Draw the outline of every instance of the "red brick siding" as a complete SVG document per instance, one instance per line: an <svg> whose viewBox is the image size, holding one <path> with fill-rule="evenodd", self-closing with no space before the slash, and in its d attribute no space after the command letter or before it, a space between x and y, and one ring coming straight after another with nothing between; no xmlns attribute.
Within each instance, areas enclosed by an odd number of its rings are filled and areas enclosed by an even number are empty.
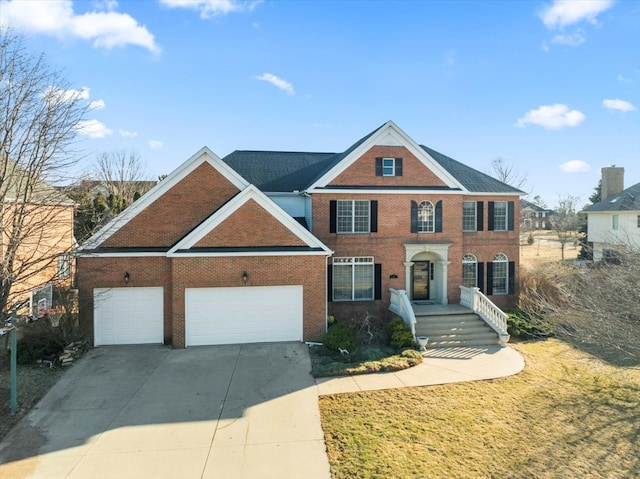
<svg viewBox="0 0 640 479"><path fill-rule="evenodd" d="M303 246L307 244L296 236L290 230L277 220L261 206L253 200L249 200L195 245L196 247L217 246L231 246L235 247L252 246Z"/></svg>
<svg viewBox="0 0 640 479"><path fill-rule="evenodd" d="M203 163L181 181L145 209L104 242L102 246L111 247L150 247L171 246L240 191L214 168L207 163Z"/></svg>
<svg viewBox="0 0 640 479"><path fill-rule="evenodd" d="M445 186L444 182L431 171L404 147L386 146L375 146L364 154L329 184L334 185L364 185L407 186L423 185L434 186ZM393 176L385 177L376 175L375 161L377 157L403 158L403 176Z"/></svg>
<svg viewBox="0 0 640 479"><path fill-rule="evenodd" d="M79 301L80 323L81 329L93 343L94 338L93 321L94 306L93 301L93 288L142 287L164 287L164 302L163 306L164 316L164 344L171 344L172 340L171 315L171 264L169 259L165 257L108 258L102 257L80 257L77 261L77 280L79 292ZM125 285L124 278L125 271L130 275L129 283ZM135 317L130 319L135 322Z"/></svg>
<svg viewBox="0 0 640 479"><path fill-rule="evenodd" d="M185 345L185 304L184 293L186 288L201 287L247 287L247 301L251 301L251 286L303 285L303 341L319 341L325 332L326 316L325 300L326 268L326 256L304 256L222 257L177 258L173 260L173 302L172 306L173 316L173 346L182 349ZM246 271L248 275L247 283L243 286L242 275Z"/></svg>

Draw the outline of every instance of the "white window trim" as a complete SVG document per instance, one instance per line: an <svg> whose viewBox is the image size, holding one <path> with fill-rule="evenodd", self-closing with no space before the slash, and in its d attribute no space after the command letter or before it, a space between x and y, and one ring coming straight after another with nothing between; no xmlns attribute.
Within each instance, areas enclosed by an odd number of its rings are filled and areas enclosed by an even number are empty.
<svg viewBox="0 0 640 479"><path fill-rule="evenodd" d="M503 231L508 231L508 201L495 201L494 204L494 231L505 232ZM496 219L503 215L498 215L497 210L497 204L504 205L504 228L498 229L496 225L497 223Z"/></svg>
<svg viewBox="0 0 640 479"><path fill-rule="evenodd" d="M475 201L463 201L463 232L476 232L477 230L477 202ZM474 207L473 229L465 229L464 226L464 205L467 203L473 203Z"/></svg>
<svg viewBox="0 0 640 479"><path fill-rule="evenodd" d="M493 260L493 274L491 280L493 284L493 295L497 296L500 295L507 295L509 288L509 274L508 257L503 253L498 253ZM496 264L504 265L505 269L504 280L505 278L504 287L504 291L496 289L494 279L496 276Z"/></svg>
<svg viewBox="0 0 640 479"><path fill-rule="evenodd" d="M619 215L612 215L612 229L613 231L617 231L619 228Z"/></svg>
<svg viewBox="0 0 640 479"><path fill-rule="evenodd" d="M375 293L375 272L374 257L337 257L333 259L332 282L333 286L332 295L332 300L335 302L374 301ZM372 271L371 298L355 298L355 286L356 282L355 273L355 265L370 265ZM334 294L335 290L335 279L336 266L351 266L351 294L350 299L336 299Z"/></svg>
<svg viewBox="0 0 640 479"><path fill-rule="evenodd" d="M337 234L369 234L371 229L371 202L368 200L337 200L336 210L336 230ZM367 227L366 231L355 231L356 215L356 202L367 202ZM340 209L340 202L351 202L351 227L350 231L340 231L340 219L341 217L339 213Z"/></svg>
<svg viewBox="0 0 640 479"><path fill-rule="evenodd" d="M430 200L425 200L418 203L418 207L417 216L418 214L417 223L417 233L435 233L435 206ZM429 204L431 207L431 225L430 229L423 229L423 225L429 222L423 222L420 218L420 214L421 208L423 204Z"/></svg>
<svg viewBox="0 0 640 479"><path fill-rule="evenodd" d="M384 157L386 158L382 158L382 176L390 177L395 176L395 158ZM385 162L390 160L391 162L391 174L387 174L385 173L385 169L389 167L385 167Z"/></svg>
<svg viewBox="0 0 640 479"><path fill-rule="evenodd" d="M462 277L463 281L462 282L464 286L464 265L467 264L473 264L474 266L474 282L473 287L477 287L478 267L477 257L470 253L468 253L463 256L462 260L463 268L463 273Z"/></svg>

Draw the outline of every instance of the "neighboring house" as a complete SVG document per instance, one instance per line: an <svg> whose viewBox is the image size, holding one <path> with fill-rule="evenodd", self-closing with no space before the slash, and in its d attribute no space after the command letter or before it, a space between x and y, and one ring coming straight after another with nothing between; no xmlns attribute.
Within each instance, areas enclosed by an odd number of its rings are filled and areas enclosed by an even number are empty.
<svg viewBox="0 0 640 479"><path fill-rule="evenodd" d="M602 183L601 196L603 200L585 209L587 215L588 241L593 244L593 258L595 262L614 259L616 255L616 250L622 246L640 247L640 182L624 190L624 169L620 167L604 167L602 171Z"/></svg>
<svg viewBox="0 0 640 479"><path fill-rule="evenodd" d="M381 319L387 319L392 290L406 290L411 300L442 304L460 302L460 286L478 287L499 306L513 306L519 256L519 197L523 192L415 142L390 121L340 153L309 153L266 151L236 151L221 159L205 147L92 237L78 251L78 280L82 323L95 344L164 343L180 348L193 345L290 340L319 341L325 332L328 313L344 319L363 316L367 312Z"/></svg>
<svg viewBox="0 0 640 479"><path fill-rule="evenodd" d="M28 173L13 162L0 158L1 170L7 174L0 178L0 193L2 213L0 217L0 242L2 250L3 274L10 260L14 278L7 304L8 308L32 299L32 293L39 291L46 285L65 287L71 286L73 273L73 263L71 254L76 245L73 232L74 202L53 187L41 181L34 181L28 178ZM52 307L49 293L46 303L41 303L47 310ZM33 304L33 313L37 315L37 304ZM11 253L12 245L17 245L15 252ZM19 217L24 219L16 222Z"/></svg>
<svg viewBox="0 0 640 479"><path fill-rule="evenodd" d="M543 208L530 202L520 199L520 208L521 228L528 230L546 230L551 229L551 224L550 217L553 213L553 210Z"/></svg>

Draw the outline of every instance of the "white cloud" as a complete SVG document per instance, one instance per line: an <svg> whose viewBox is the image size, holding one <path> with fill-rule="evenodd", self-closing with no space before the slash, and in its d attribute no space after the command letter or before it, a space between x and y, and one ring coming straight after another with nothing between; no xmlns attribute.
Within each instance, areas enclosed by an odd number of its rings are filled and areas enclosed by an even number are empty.
<svg viewBox="0 0 640 479"><path fill-rule="evenodd" d="M131 131L120 129L119 128L118 133L122 136L128 138L133 138L137 137L138 133L135 131Z"/></svg>
<svg viewBox="0 0 640 479"><path fill-rule="evenodd" d="M528 124L532 124L541 126L547 129L561 129L565 127L574 127L581 123L585 119L585 115L581 112L577 110L569 110L569 106L562 104L556 104L552 105L544 105L535 110L530 110L522 117L518 119L516 126L520 127L524 127Z"/></svg>
<svg viewBox="0 0 640 479"><path fill-rule="evenodd" d="M627 84L629 83L633 83L633 80L630 79L625 77L622 75L618 74L617 77L618 82Z"/></svg>
<svg viewBox="0 0 640 479"><path fill-rule="evenodd" d="M268 82L275 86L281 90L291 95L295 94L295 92L292 84L287 81L276 76L270 73L265 73L256 77L259 80Z"/></svg>
<svg viewBox="0 0 640 479"><path fill-rule="evenodd" d="M171 8L182 8L199 11L200 13L200 18L205 19L211 18L217 16L248 11L252 11L262 0L247 1L235 0L161 0L161 3Z"/></svg>
<svg viewBox="0 0 640 479"><path fill-rule="evenodd" d="M608 9L614 4L614 0L555 0L552 4L547 6L539 15L541 19L547 28L552 29L561 28L581 22L586 21L592 24L597 24L597 16Z"/></svg>
<svg viewBox="0 0 640 479"><path fill-rule="evenodd" d="M76 125L76 129L79 134L87 136L91 138L103 138L112 134L114 132L101 122L97 120L82 120Z"/></svg>
<svg viewBox="0 0 640 479"><path fill-rule="evenodd" d="M109 9L116 7L117 3L109 1L103 4L108 10L97 10L81 14L74 13L72 0L43 0L21 1L0 0L0 9L3 13L0 20L0 26L8 25L12 27L30 32L52 36L60 38L73 37L85 40L92 40L95 47L103 47L108 49L130 45L137 45L156 53L161 50L155 42L154 37L147 29L128 14L115 12Z"/></svg>
<svg viewBox="0 0 640 479"><path fill-rule="evenodd" d="M590 171L591 168L589 164L582 160L572 160L559 165L559 168L565 172L570 173L578 173Z"/></svg>
<svg viewBox="0 0 640 479"><path fill-rule="evenodd" d="M153 149L159 149L163 147L164 146L164 142L157 140L150 140L148 143L149 147Z"/></svg>
<svg viewBox="0 0 640 479"><path fill-rule="evenodd" d="M572 47L576 47L580 45L586 41L586 37L583 30L579 29L575 33L569 34L560 34L555 36L551 39L551 43L564 45Z"/></svg>
<svg viewBox="0 0 640 479"><path fill-rule="evenodd" d="M100 99L92 101L89 104L89 109L94 110L102 109L105 108L106 104L105 104L104 100Z"/></svg>
<svg viewBox="0 0 640 479"><path fill-rule="evenodd" d="M89 95L90 90L88 87L84 87L80 90L74 89L61 89L56 87L50 86L46 90L43 97L51 99L54 98L57 100L65 101L80 100L85 100L89 98L90 94Z"/></svg>
<svg viewBox="0 0 640 479"><path fill-rule="evenodd" d="M614 110L624 112L628 112L636 110L635 106L631 103L627 101L618 99L606 99L602 101L604 107L610 110Z"/></svg>

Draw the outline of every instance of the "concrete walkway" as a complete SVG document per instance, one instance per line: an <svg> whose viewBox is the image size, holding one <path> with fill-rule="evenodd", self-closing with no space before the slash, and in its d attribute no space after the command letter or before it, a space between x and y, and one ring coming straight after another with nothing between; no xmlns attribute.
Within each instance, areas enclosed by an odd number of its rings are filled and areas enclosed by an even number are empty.
<svg viewBox="0 0 640 479"><path fill-rule="evenodd" d="M458 348L430 349L423 353L424 360L422 364L408 369L396 372L371 374L346 377L315 379L319 395L324 395L362 391L433 385L460 382L491 379L513 375L523 370L525 363L521 355L516 351L508 347L503 348L497 346L485 346Z"/></svg>

